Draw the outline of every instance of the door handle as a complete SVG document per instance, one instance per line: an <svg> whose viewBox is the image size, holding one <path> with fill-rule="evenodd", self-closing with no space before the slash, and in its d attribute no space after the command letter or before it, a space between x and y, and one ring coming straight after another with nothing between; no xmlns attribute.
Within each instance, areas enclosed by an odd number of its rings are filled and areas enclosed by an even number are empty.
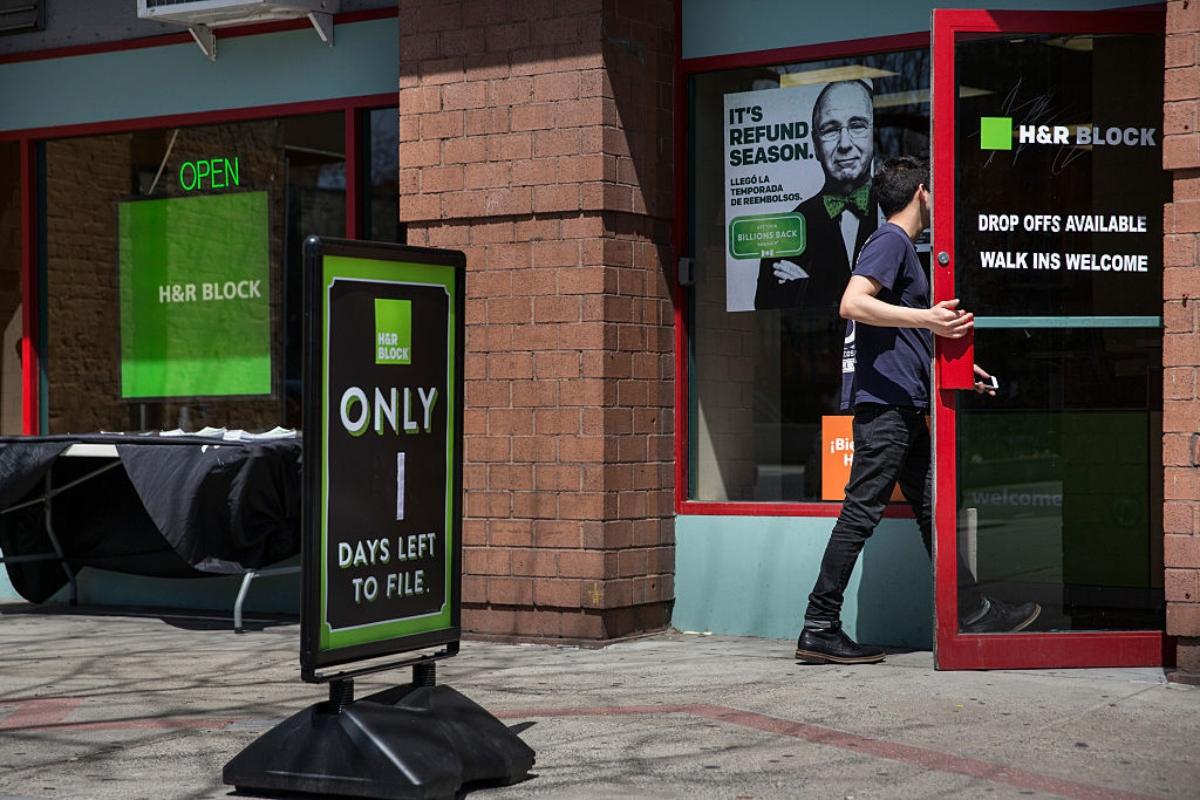
<svg viewBox="0 0 1200 800"><path fill-rule="evenodd" d="M974 328L963 337L958 339L938 338L939 351L938 364L939 384L941 389L954 390L973 390L975 385L974 366Z"/></svg>
<svg viewBox="0 0 1200 800"><path fill-rule="evenodd" d="M937 358L937 379L939 388L945 390L967 390L974 389L974 346L973 342L974 330L972 329L964 337L957 339L935 337ZM941 269L950 269L953 263L950 255L945 249L936 252L935 261Z"/></svg>

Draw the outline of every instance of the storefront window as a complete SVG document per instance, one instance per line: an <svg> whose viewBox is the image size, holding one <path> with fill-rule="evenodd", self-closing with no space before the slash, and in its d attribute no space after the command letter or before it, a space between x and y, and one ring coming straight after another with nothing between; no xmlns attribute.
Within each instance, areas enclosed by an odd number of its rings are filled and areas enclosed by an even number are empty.
<svg viewBox="0 0 1200 800"><path fill-rule="evenodd" d="M45 344L49 433L215 427L255 429L299 425L302 272L301 245L307 234L343 236L345 193L343 115L330 114L51 141L45 145L46 269L47 340Z"/></svg>
<svg viewBox="0 0 1200 800"><path fill-rule="evenodd" d="M849 465L848 418L839 411L846 326L836 310L856 252L881 220L869 182L877 163L900 154L928 157L930 60L926 49L851 58L705 74L692 77L690 231L696 278L690 305L690 498L702 501L839 501ZM928 243L917 246L927 266Z"/></svg>
<svg viewBox="0 0 1200 800"><path fill-rule="evenodd" d="M366 206L364 217L364 238L376 241L402 243L404 238L399 219L399 187L398 183L399 167L399 111L395 107L369 111L367 154Z"/></svg>
<svg viewBox="0 0 1200 800"><path fill-rule="evenodd" d="M22 249L19 146L15 143L2 143L0 147L0 338L0 435L18 435L22 433L22 372L20 350L22 333L21 268Z"/></svg>

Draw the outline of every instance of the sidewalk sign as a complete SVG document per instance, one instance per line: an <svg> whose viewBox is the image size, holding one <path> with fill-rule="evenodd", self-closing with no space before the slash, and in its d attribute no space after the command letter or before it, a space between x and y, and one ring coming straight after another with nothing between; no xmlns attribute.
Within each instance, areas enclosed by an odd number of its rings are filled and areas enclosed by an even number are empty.
<svg viewBox="0 0 1200 800"><path fill-rule="evenodd" d="M494 716L448 686L435 686L435 662L458 653L460 633L465 258L462 252L310 237L305 242L305 311L303 563L300 664L303 681L329 684L329 700L309 707L264 734L225 766L224 782L243 790L399 799L455 797L465 782L514 783L526 777L536 754ZM412 665L414 681L354 701L353 677Z"/></svg>
<svg viewBox="0 0 1200 800"><path fill-rule="evenodd" d="M305 533L301 663L304 681L323 681L322 668L447 644L446 656L458 651L461 596L462 377L465 262L460 252L309 240L309 288L304 429L306 469Z"/></svg>

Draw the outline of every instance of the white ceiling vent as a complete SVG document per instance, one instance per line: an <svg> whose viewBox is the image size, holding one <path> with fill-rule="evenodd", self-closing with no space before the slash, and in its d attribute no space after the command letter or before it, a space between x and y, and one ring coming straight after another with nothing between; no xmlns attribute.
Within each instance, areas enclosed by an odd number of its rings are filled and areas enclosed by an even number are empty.
<svg viewBox="0 0 1200 800"><path fill-rule="evenodd" d="M308 18L323 42L333 46L333 15L339 11L340 0L138 0L138 18L185 25L209 60L216 59L216 39L213 29L225 26L259 22L303 18Z"/></svg>

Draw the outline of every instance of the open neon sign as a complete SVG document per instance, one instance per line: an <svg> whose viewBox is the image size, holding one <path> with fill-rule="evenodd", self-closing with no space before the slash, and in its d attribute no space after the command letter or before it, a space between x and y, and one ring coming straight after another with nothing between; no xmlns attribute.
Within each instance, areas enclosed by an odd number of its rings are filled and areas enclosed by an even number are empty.
<svg viewBox="0 0 1200 800"><path fill-rule="evenodd" d="M240 186L240 168L238 158L214 158L183 162L180 166L178 175L180 187L185 191L199 191L207 189L219 189Z"/></svg>

